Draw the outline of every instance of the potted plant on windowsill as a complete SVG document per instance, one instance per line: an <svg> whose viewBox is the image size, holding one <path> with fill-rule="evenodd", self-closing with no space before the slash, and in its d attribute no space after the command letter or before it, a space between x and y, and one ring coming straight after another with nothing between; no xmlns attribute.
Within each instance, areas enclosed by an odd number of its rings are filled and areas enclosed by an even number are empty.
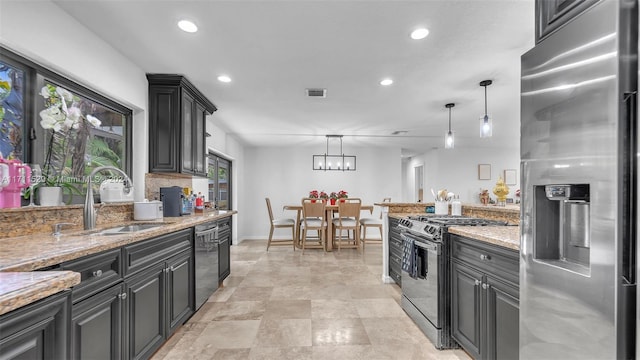
<svg viewBox="0 0 640 360"><path fill-rule="evenodd" d="M39 113L41 119L40 124L50 135L47 142L45 158L42 170L42 182L37 185L40 203L42 205L62 205L62 192L69 194L69 203L74 193L82 195L77 186L84 183L85 150L90 132L90 127L99 127L102 121L91 115L83 113L83 103L69 91L61 87L45 83L39 94L44 98L45 109ZM54 198L51 199L46 198L50 192Z"/></svg>

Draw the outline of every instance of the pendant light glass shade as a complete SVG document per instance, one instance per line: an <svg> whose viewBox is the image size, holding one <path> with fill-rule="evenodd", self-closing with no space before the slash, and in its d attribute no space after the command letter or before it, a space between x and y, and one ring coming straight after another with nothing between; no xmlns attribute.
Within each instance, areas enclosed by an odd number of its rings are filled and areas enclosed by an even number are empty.
<svg viewBox="0 0 640 360"><path fill-rule="evenodd" d="M492 84L492 80L485 80L480 82L480 86L483 86L485 91L485 102L484 100L485 109L484 116L480 118L480 138L492 137L492 119L488 116L487 111L487 86Z"/></svg>
<svg viewBox="0 0 640 360"><path fill-rule="evenodd" d="M453 149L454 147L454 136L453 132L449 130L446 134L445 139L445 149Z"/></svg>
<svg viewBox="0 0 640 360"><path fill-rule="evenodd" d="M490 137L492 136L492 119L487 115L483 116L485 117L480 118L480 136L481 138Z"/></svg>
<svg viewBox="0 0 640 360"><path fill-rule="evenodd" d="M453 149L454 147L454 134L452 130L451 129L451 108L455 106L455 104L453 103L449 103L444 106L449 109L449 125L448 130L445 136L445 149Z"/></svg>

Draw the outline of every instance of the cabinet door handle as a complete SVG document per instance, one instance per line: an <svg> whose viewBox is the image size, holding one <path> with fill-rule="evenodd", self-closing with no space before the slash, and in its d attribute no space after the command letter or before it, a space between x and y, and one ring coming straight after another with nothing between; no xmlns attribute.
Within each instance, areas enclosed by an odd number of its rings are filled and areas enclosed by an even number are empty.
<svg viewBox="0 0 640 360"><path fill-rule="evenodd" d="M121 300L125 300L127 298L127 294L125 293L121 293L123 294L119 294L118 297Z"/></svg>
<svg viewBox="0 0 640 360"><path fill-rule="evenodd" d="M103 274L102 270L98 269L100 270L93 271L92 275L94 276L92 277L99 277L103 275Z"/></svg>
<svg viewBox="0 0 640 360"><path fill-rule="evenodd" d="M475 286L479 286L481 283L481 281L476 279L475 282Z"/></svg>
<svg viewBox="0 0 640 360"><path fill-rule="evenodd" d="M483 289L486 289L490 288L490 285L486 283L483 283L482 286Z"/></svg>
<svg viewBox="0 0 640 360"><path fill-rule="evenodd" d="M488 255L482 254L480 255L480 259L486 261L491 259L492 258Z"/></svg>

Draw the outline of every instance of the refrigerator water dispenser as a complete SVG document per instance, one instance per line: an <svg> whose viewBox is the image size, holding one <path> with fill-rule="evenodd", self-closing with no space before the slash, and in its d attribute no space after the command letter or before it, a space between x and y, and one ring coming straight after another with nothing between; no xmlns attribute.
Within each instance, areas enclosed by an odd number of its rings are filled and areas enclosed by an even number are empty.
<svg viewBox="0 0 640 360"><path fill-rule="evenodd" d="M547 185L535 186L535 208L534 257L537 261L544 262L589 276L590 262L590 201L589 184L570 184L566 185Z"/></svg>

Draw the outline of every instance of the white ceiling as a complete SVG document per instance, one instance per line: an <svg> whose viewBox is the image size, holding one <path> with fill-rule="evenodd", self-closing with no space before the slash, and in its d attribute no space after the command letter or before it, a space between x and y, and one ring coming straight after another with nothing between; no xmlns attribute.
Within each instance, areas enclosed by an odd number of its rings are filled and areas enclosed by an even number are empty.
<svg viewBox="0 0 640 360"><path fill-rule="evenodd" d="M442 146L448 120L447 102L457 103L452 110L452 127L456 135L456 147L517 147L519 143L520 56L534 45L534 0L310 1L180 1L54 0L59 6L149 73L177 73L186 75L219 109L214 115L216 125L249 146L292 146L315 143L323 150L326 134L343 134L345 146L399 146L408 155ZM479 139L479 118L484 113L484 89L478 83L486 78L494 81L488 88L488 109L494 120L494 136L489 139ZM175 23L184 18L194 21L200 30L190 35L178 29ZM424 40L411 40L408 33L420 26L429 27L430 35ZM305 88L328 88L327 98L306 98ZM232 83L221 83L216 79L221 73L232 77ZM394 85L383 87L378 82L387 76L394 80ZM396 130L408 131L403 135L391 135Z"/></svg>

